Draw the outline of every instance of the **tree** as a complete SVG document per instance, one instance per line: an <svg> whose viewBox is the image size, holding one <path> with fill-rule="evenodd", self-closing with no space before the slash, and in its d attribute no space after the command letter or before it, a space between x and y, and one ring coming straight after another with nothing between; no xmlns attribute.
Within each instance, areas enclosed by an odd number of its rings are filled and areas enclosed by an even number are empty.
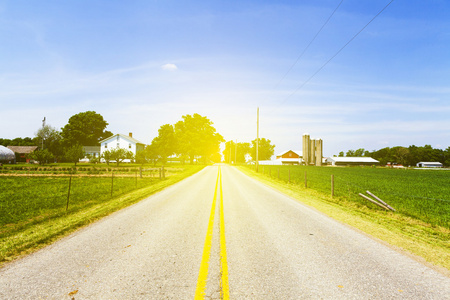
<svg viewBox="0 0 450 300"><path fill-rule="evenodd" d="M55 128L49 125L45 125L37 130L35 134L36 136L35 140L38 146L42 149L46 149L52 154L54 158L59 159L64 155L64 151L62 143L62 137L60 132Z"/></svg>
<svg viewBox="0 0 450 300"><path fill-rule="evenodd" d="M79 113L70 117L68 123L62 129L61 134L64 140L65 145L68 146L79 144L85 146L98 146L100 141L112 135L113 134L105 129L108 124L103 118L100 114L98 114L94 111L87 111L85 112Z"/></svg>
<svg viewBox="0 0 450 300"><path fill-rule="evenodd" d="M270 139L261 138L259 139L258 160L270 160L274 153L274 151L275 145L272 145ZM256 139L252 141L251 154L253 160L256 161Z"/></svg>
<svg viewBox="0 0 450 300"><path fill-rule="evenodd" d="M225 162L229 162L232 161L236 163L245 163L245 159L246 155L251 153L250 143L242 142L244 143L234 143L233 141L229 141L225 143L225 150L222 152L224 156L225 160ZM231 152L231 158L230 155L230 150Z"/></svg>
<svg viewBox="0 0 450 300"><path fill-rule="evenodd" d="M132 152L122 148L112 148L114 149L108 150L103 152L103 157L107 162L109 165L109 161L115 161L118 167L123 160L128 159L133 159L133 155L134 156Z"/></svg>
<svg viewBox="0 0 450 300"><path fill-rule="evenodd" d="M167 158L175 153L177 149L177 140L175 136L175 132L173 126L169 124L164 124L166 125L162 125L158 131L158 136L152 140L152 146L159 159L163 165L167 162Z"/></svg>
<svg viewBox="0 0 450 300"><path fill-rule="evenodd" d="M79 161L80 159L84 157L85 154L82 146L80 145L74 145L66 149L65 153L65 157L67 161L72 162L76 165Z"/></svg>
<svg viewBox="0 0 450 300"><path fill-rule="evenodd" d="M175 124L175 133L178 143L178 148L177 152L182 156L189 156L191 165L196 157L201 157L204 163L208 163L212 159L215 154L219 153L220 149L220 142L224 141L223 137L219 134L213 126L213 124L209 119L198 114L188 115L182 116L182 120L181 120Z"/></svg>
<svg viewBox="0 0 450 300"><path fill-rule="evenodd" d="M34 151L31 155L31 158L39 162L40 165L43 165L47 163L54 158L53 157L53 156L51 152L50 152L46 149L40 149L42 150L38 150Z"/></svg>

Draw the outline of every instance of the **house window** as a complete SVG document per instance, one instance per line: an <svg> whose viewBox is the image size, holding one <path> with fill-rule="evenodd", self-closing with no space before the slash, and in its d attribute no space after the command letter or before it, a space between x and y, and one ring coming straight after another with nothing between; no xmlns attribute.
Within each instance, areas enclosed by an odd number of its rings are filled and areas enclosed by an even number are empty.
<svg viewBox="0 0 450 300"><path fill-rule="evenodd" d="M130 142L129 145L130 150L132 147Z"/></svg>

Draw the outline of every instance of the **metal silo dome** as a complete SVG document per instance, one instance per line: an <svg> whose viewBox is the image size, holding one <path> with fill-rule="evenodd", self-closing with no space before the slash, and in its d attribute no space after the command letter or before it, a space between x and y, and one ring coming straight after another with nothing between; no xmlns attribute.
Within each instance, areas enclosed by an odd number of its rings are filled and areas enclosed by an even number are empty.
<svg viewBox="0 0 450 300"><path fill-rule="evenodd" d="M15 153L11 150L5 147L0 145L0 162L14 162L15 160Z"/></svg>

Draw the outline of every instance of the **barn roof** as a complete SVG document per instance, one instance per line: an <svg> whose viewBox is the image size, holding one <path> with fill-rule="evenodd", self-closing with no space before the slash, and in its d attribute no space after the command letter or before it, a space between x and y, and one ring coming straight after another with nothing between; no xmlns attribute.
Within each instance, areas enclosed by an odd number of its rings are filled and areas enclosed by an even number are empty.
<svg viewBox="0 0 450 300"><path fill-rule="evenodd" d="M34 151L39 147L37 146L8 146L7 148L11 150L16 153L24 154L28 154L33 152Z"/></svg>
<svg viewBox="0 0 450 300"><path fill-rule="evenodd" d="M344 163L379 163L379 161L374 159L370 157L328 157L327 160Z"/></svg>
<svg viewBox="0 0 450 300"><path fill-rule="evenodd" d="M277 157L280 156L281 156L289 152L293 152L298 155L301 156L302 156L302 151L292 150L286 150L288 151L284 151L276 155Z"/></svg>

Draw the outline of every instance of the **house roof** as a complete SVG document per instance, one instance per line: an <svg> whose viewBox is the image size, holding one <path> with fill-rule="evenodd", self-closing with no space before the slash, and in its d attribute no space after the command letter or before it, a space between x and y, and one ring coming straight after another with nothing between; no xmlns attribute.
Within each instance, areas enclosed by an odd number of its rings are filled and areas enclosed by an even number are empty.
<svg viewBox="0 0 450 300"><path fill-rule="evenodd" d="M37 146L8 146L7 148L11 150L16 153L28 154L33 152L34 151L39 147Z"/></svg>
<svg viewBox="0 0 450 300"><path fill-rule="evenodd" d="M434 165L442 165L442 163L438 162L420 162L417 164L421 164Z"/></svg>
<svg viewBox="0 0 450 300"><path fill-rule="evenodd" d="M379 163L379 161L374 159L370 157L328 157L327 160L331 160L336 162L349 163Z"/></svg>
<svg viewBox="0 0 450 300"><path fill-rule="evenodd" d="M116 134L100 141L100 143L102 143L118 136L119 136L129 141L133 142L137 144L140 144L145 145L145 144L134 138L127 135L121 134Z"/></svg>
<svg viewBox="0 0 450 300"><path fill-rule="evenodd" d="M281 156L289 152L293 152L299 156L302 156L302 151L291 150L287 150L287 151L282 152L276 155L276 157Z"/></svg>

